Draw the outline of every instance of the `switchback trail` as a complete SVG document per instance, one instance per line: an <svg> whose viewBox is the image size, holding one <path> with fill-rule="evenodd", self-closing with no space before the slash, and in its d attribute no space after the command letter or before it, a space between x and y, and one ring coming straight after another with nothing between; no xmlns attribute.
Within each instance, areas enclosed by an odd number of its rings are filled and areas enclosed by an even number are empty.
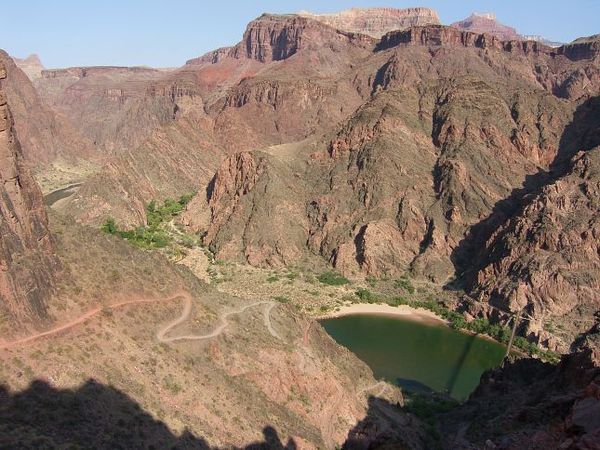
<svg viewBox="0 0 600 450"><path fill-rule="evenodd" d="M8 349L20 345L26 344L38 339L60 333L76 326L82 324L98 314L104 309L117 309L129 305L147 303L154 303L174 300L174 299L182 297L191 305L191 297L189 293L183 291L177 293L172 296L165 299L142 299L125 301L109 305L102 306L98 306L88 311L82 315L64 324L43 332L32 335L9 342L0 341L0 349Z"/></svg>
<svg viewBox="0 0 600 450"><path fill-rule="evenodd" d="M270 312L277 304L269 301L262 301L243 306L239 309L225 313L220 316L220 323L211 333L200 335L187 335L168 337L167 334L174 328L189 319L192 308L191 298L184 298L184 307L180 316L160 329L156 335L157 339L163 343L169 343L190 340L204 340L213 338L219 336L229 325L228 319L230 316L242 313L248 309L261 305L267 305L264 311L264 323L271 335L281 340L281 338L273 328L270 319Z"/></svg>

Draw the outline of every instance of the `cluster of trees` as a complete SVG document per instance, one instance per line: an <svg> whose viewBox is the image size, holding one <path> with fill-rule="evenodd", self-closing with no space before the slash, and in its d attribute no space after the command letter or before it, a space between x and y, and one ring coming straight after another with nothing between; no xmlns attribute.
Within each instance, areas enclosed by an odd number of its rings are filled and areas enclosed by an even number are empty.
<svg viewBox="0 0 600 450"><path fill-rule="evenodd" d="M172 238L168 231L162 228L163 223L170 220L181 212L193 197L193 194L182 195L179 200L175 200L167 198L162 205L158 205L153 199L146 207L146 215L147 217L146 226L141 226L131 230L120 229L114 218L108 218L101 228L105 233L119 236L139 247L149 249L166 247L172 242Z"/></svg>

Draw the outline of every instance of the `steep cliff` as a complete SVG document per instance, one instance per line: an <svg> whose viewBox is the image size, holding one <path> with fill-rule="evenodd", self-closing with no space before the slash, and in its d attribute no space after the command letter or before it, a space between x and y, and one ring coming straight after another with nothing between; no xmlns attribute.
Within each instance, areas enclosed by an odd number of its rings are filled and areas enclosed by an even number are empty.
<svg viewBox="0 0 600 450"><path fill-rule="evenodd" d="M42 202L41 194L24 162L23 156L16 136L11 113L4 88L4 80L7 76L7 71L0 60L0 130L0 291L0 327L7 327L7 321L37 321L47 319L47 300L53 291L55 275L58 269L58 263L53 253L52 241L49 234L46 214Z"/></svg>

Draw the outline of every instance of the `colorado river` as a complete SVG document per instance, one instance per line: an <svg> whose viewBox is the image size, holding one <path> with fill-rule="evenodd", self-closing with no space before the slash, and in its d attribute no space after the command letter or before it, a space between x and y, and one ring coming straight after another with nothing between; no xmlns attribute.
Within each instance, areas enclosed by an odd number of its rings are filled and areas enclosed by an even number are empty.
<svg viewBox="0 0 600 450"><path fill-rule="evenodd" d="M44 204L49 207L50 207L55 203L60 200L68 197L75 193L81 185L83 183L76 183L61 189L53 191L49 193L44 196Z"/></svg>
<svg viewBox="0 0 600 450"><path fill-rule="evenodd" d="M338 343L348 348L369 365L377 378L381 378L394 383L409 391L429 391L446 392L458 400L464 400L475 389L483 372L500 364L505 352L505 347L493 341L459 332L443 325L432 325L395 317L368 315L352 315L320 321L324 328Z"/></svg>

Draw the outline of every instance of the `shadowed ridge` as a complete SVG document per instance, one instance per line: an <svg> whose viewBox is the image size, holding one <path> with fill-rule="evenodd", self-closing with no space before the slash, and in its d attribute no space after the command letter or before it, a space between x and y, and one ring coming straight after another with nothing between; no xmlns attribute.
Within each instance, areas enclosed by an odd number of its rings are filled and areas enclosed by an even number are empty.
<svg viewBox="0 0 600 450"><path fill-rule="evenodd" d="M34 380L26 390L12 393L4 386L0 385L0 448L41 449L59 448L132 449L183 449L218 450L201 437L187 428L178 436L163 422L154 418L130 397L112 386L106 386L90 378L77 389L57 389L42 380ZM284 444L273 426L264 426L263 431L264 440L235 448L251 450L296 450L297 445L291 438Z"/></svg>

